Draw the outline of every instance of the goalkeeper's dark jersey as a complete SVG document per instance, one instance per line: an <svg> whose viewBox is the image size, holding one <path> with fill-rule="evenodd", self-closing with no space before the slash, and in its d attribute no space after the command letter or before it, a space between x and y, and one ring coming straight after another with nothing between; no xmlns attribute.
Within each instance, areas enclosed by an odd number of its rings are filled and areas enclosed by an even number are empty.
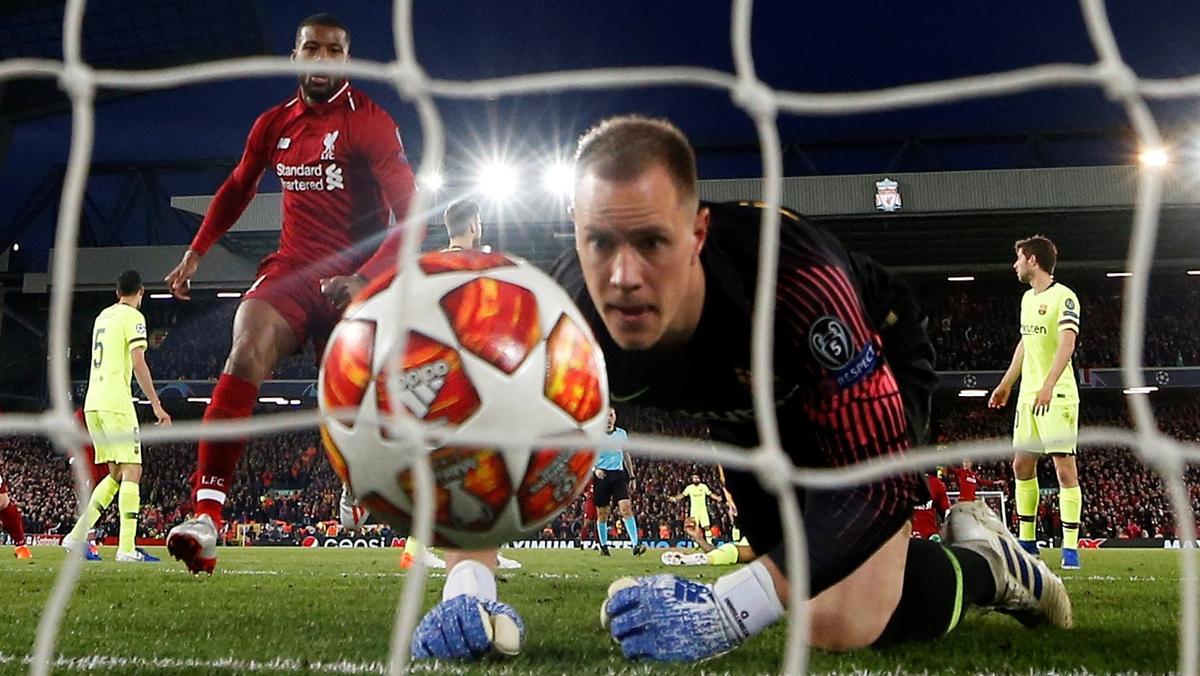
<svg viewBox="0 0 1200 676"><path fill-rule="evenodd" d="M782 445L796 464L815 467L838 467L903 452L914 438L922 441L928 422L929 396L936 382L924 319L908 290L871 259L849 253L833 236L786 211L781 220L775 327L774 388ZM701 257L706 279L706 294L700 323L686 346L664 350L625 352L615 345L587 293L577 257L573 251L557 263L555 273L587 317L605 353L613 402L670 409L706 421L715 440L748 447L758 445L751 395L751 318L758 259L761 208L751 203L705 204L711 211L710 229ZM842 494L829 511L850 521L877 520L885 514L897 527L926 492L919 473L885 479ZM730 478L739 507L744 511L742 491L762 491L750 475ZM758 543L752 535L750 542L760 554L775 546L760 533ZM849 523L824 525L854 540Z"/></svg>

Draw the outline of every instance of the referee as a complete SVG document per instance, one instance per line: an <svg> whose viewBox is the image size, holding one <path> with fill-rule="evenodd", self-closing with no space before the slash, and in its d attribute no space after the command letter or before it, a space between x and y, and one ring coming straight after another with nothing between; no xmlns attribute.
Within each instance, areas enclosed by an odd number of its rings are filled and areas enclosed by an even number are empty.
<svg viewBox="0 0 1200 676"><path fill-rule="evenodd" d="M611 556L608 544L608 518L612 500L616 501L633 548L633 556L639 556L645 552L645 546L638 537L638 529L629 496L630 489L634 488L634 470L631 458L620 449L606 449L600 453L594 472L594 498L597 511L597 534L602 556ZM610 407L608 419L607 435L610 439L619 440L627 439L627 432L622 428L616 426L616 410Z"/></svg>

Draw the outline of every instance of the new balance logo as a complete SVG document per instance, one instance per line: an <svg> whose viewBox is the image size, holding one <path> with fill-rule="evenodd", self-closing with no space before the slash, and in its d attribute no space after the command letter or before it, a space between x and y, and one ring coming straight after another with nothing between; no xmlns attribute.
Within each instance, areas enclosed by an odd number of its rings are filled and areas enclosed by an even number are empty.
<svg viewBox="0 0 1200 676"><path fill-rule="evenodd" d="M291 139L288 137L281 137L277 144L277 149L287 149L290 147Z"/></svg>
<svg viewBox="0 0 1200 676"><path fill-rule="evenodd" d="M325 184L326 190L331 191L337 189L344 189L344 179L342 169L336 164L331 164L325 167Z"/></svg>
<svg viewBox="0 0 1200 676"><path fill-rule="evenodd" d="M445 382L450 366L444 359L439 361L404 371L401 387L400 400L417 418L424 418L438 395Z"/></svg>
<svg viewBox="0 0 1200 676"><path fill-rule="evenodd" d="M708 602L712 596L710 590L706 585L681 579L677 579L675 585L674 595L677 600L692 603Z"/></svg>

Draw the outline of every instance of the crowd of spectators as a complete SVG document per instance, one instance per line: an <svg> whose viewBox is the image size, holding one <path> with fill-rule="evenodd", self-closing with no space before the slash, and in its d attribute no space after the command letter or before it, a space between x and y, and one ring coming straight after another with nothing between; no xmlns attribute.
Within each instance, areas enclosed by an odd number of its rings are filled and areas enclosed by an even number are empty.
<svg viewBox="0 0 1200 676"><path fill-rule="evenodd" d="M929 331L937 352L937 368L944 371L963 370L1002 370L1007 367L1019 337L1019 311L1021 295L1027 288L1014 279L1005 284L921 285L915 289L930 318ZM1200 339L1194 329L1200 322L1200 286L1193 278L1173 279L1159 277L1153 280L1146 310L1144 354L1143 361L1147 366L1200 366ZM1078 294L1082 311L1082 329L1074 357L1075 368L1115 367L1119 365L1121 313L1123 309L1121 278L1104 278L1089 282L1064 278L1064 282Z"/></svg>
<svg viewBox="0 0 1200 676"><path fill-rule="evenodd" d="M316 431L280 434L252 439L235 473L235 487L227 502L226 517L231 523L288 524L302 527L336 519L340 485L320 448ZM44 439L29 437L0 439L0 471L9 483L12 496L19 504L30 533L66 534L73 526L76 506L70 466ZM138 536L161 539L169 529L185 517L190 507L190 477L195 465L195 443L179 442L143 445L143 473L140 489L142 505ZM117 533L119 519L114 507L105 511L97 525L100 536Z"/></svg>
<svg viewBox="0 0 1200 676"><path fill-rule="evenodd" d="M196 299L188 303L155 299L144 301L142 310L147 319L149 338L147 361L156 382L175 380L215 380L221 372L232 345L232 325L238 302L232 299ZM285 358L277 367L272 375L273 379L316 379L317 358L313 344L309 343L301 353ZM72 354L72 379L87 380L91 355L89 349L75 349ZM91 318L81 318L78 324L90 326Z"/></svg>
<svg viewBox="0 0 1200 676"><path fill-rule="evenodd" d="M1130 538L1173 538L1177 536L1171 507L1162 477L1148 467L1138 455L1140 449L1086 444L1080 448L1078 456L1079 477L1084 498L1081 535L1085 537ZM934 408L943 414L936 421L937 439L940 443L991 438L1010 439L1012 408L999 411L989 409L979 400L974 403L946 401ZM1200 401L1187 393L1158 392L1151 401L1160 430L1178 439L1190 442L1200 441ZM1080 406L1080 423L1084 426L1131 427L1124 395L1117 393L1090 393ZM1061 533L1057 494L1058 482L1051 461L1039 462L1039 487L1042 492L1038 522L1039 538L1059 537ZM1185 485L1193 512L1200 518L1200 466L1192 465L1185 471ZM1008 460L978 463L976 469L981 477L993 479L1012 478ZM1005 492L1007 514L1015 519L1015 505L1010 482ZM946 478L949 490L958 490L951 475Z"/></svg>
<svg viewBox="0 0 1200 676"><path fill-rule="evenodd" d="M240 463L225 512L229 522L264 524L255 530L264 541L295 542L298 533L319 531L336 519L340 485L330 467L315 431L300 431L252 439ZM1173 514L1161 477L1147 468L1135 452L1123 448L1086 446L1079 451L1080 475L1084 497L1083 536L1112 538L1175 537ZM29 533L67 533L73 522L76 505L69 464L41 438L12 437L0 440L0 470L24 514ZM666 497L679 494L695 472L718 494L721 488L715 468L689 463L640 459L635 461L638 484L630 497L643 539L683 540L688 501L670 502ZM196 460L193 442L145 445L140 536L160 537L189 510L190 476ZM936 404L935 437L940 443L989 438L1007 439L1011 432L1011 410L991 411L981 401L947 397ZM1186 394L1156 393L1152 400L1162 431L1184 440L1200 441L1200 400ZM688 437L703 445L708 430L695 420L646 409L621 409L618 424L632 432ZM1129 426L1123 396L1089 392L1081 408L1082 425ZM1056 480L1051 462L1040 464L1039 482L1043 491L1041 536L1058 534ZM594 538L592 529L584 530L582 499L566 509L542 535L567 540ZM724 503L710 501L709 508L717 537L727 537L734 524ZM1006 459L976 464L980 476L993 479L1012 478ZM1185 476L1193 510L1200 512L1200 467L1192 466ZM99 523L102 534L117 533L116 511L110 508ZM625 538L623 522L614 508L608 526L614 538ZM1014 515L1010 485L1005 488L1008 515ZM952 475L947 476L948 488L957 490Z"/></svg>
<svg viewBox="0 0 1200 676"><path fill-rule="evenodd" d="M913 287L930 318L929 331L937 351L938 370L1002 370L1007 366L1018 338L1019 298L1026 288L1012 278L1000 283L947 284L940 276L936 282L916 280ZM147 300L143 306L151 333L148 361L157 380L213 380L219 375L230 348L236 299L196 299L188 303L166 300ZM1149 366L1200 366L1200 338L1192 328L1200 323L1200 284L1193 278L1174 279L1159 276L1153 280L1146 313L1144 363ZM1063 278L1079 295L1084 322L1074 359L1076 368L1114 367L1118 365L1122 303L1122 280L1104 278L1088 281ZM284 360L272 376L277 379L315 379L318 358L310 344L303 353ZM82 381L88 377L89 349L75 349L72 365L73 377ZM76 324L90 326L92 317L81 317Z"/></svg>

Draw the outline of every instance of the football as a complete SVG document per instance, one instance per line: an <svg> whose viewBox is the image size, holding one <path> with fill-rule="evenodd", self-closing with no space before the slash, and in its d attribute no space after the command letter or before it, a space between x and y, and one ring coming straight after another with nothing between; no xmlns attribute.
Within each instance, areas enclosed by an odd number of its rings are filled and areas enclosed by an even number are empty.
<svg viewBox="0 0 1200 676"><path fill-rule="evenodd" d="M334 470L366 509L403 533L411 533L414 504L414 459L417 453L429 454L435 482L434 544L470 549L497 546L535 533L582 493L596 459L592 448L556 448L555 440L604 439L608 407L608 387L603 355L582 315L563 289L539 269L514 256L482 251L451 251L422 254L413 275L407 328L399 322L400 294L394 272L376 279L358 295L330 336L319 371L318 402L324 415L320 434ZM419 443L387 424L399 404L417 423ZM516 433L531 443L478 443L482 440ZM399 369L386 367L397 360L403 330L408 333ZM401 382L389 384L390 374L399 372Z"/></svg>

